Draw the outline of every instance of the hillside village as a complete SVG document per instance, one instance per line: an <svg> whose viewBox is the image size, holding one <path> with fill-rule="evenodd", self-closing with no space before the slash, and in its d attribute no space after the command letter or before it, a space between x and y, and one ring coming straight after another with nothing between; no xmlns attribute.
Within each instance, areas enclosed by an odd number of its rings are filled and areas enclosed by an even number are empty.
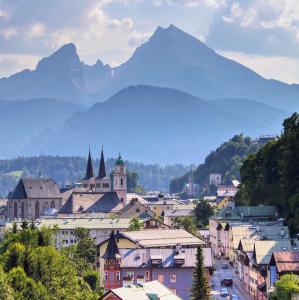
<svg viewBox="0 0 299 300"><path fill-rule="evenodd" d="M240 206L236 204L235 198L240 182L233 179L230 184L223 184L222 175L215 173L209 175L207 179L209 185L214 188L216 194L207 196L200 200L198 191L200 187L189 178L181 193L165 195L153 192L143 194L129 193L127 187L126 166L121 154L116 158L114 169L110 176L106 172L104 153L102 149L98 171L94 169L91 152L88 153L84 178L80 181L60 188L51 178L21 178L7 199L1 199L0 222L0 240L5 241L7 232L26 230L30 224L39 230L50 229L55 235L54 246L59 250L67 249L79 243L78 229L85 229L93 242L95 255L92 261L93 268L97 271L97 279L102 295L100 299L130 299L120 295L142 293L154 287L154 294L165 287L168 291L170 299L190 299L198 248L202 248L204 273L209 289L211 300L228 296L235 297L230 299L268 299L275 289L275 284L281 275L299 273L299 242L296 236L290 234L288 226L275 205ZM209 212L206 218L206 223L193 223L197 213L201 214L199 207L206 207Z"/></svg>

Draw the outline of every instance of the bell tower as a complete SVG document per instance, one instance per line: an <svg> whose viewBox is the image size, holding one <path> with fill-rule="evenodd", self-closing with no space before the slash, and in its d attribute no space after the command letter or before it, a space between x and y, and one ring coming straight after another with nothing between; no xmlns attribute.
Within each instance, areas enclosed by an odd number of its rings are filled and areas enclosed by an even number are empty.
<svg viewBox="0 0 299 300"><path fill-rule="evenodd" d="M120 154L115 164L115 169L113 175L113 191L117 192L118 197L126 206L127 202L127 187L126 174L126 170L123 159L122 158Z"/></svg>
<svg viewBox="0 0 299 300"><path fill-rule="evenodd" d="M120 268L121 262L121 258L114 234L114 231L112 231L109 238L106 250L103 256L102 257L104 260L104 285L105 291L109 291L108 290L117 288L122 286L121 277L121 272Z"/></svg>

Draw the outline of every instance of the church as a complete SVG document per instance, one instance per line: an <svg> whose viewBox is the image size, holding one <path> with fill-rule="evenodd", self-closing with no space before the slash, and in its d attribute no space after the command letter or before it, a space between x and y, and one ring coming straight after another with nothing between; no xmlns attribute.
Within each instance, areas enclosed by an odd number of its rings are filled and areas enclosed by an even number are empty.
<svg viewBox="0 0 299 300"><path fill-rule="evenodd" d="M115 213L124 208L127 204L127 193L126 170L124 162L120 154L116 160L114 169L111 177L106 174L106 170L103 149L101 153L99 169L97 174L95 175L90 151L89 150L85 175L81 182L80 186L76 186L61 193L58 186L52 179L46 178L21 178L13 192L10 193L8 200L8 220L14 220L19 219L36 220L43 216L57 215L61 217L94 213L103 217L108 213Z"/></svg>

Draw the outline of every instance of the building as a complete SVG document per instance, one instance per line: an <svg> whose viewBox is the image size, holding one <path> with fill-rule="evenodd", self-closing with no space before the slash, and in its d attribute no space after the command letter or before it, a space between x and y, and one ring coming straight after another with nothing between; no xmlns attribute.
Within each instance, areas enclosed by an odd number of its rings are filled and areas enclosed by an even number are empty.
<svg viewBox="0 0 299 300"><path fill-rule="evenodd" d="M164 213L164 223L172 227L173 227L176 218L182 218L192 216L193 210L194 209L175 209L173 210L165 210Z"/></svg>
<svg viewBox="0 0 299 300"><path fill-rule="evenodd" d="M234 197L237 191L237 187L234 185L219 185L217 189L217 197Z"/></svg>
<svg viewBox="0 0 299 300"><path fill-rule="evenodd" d="M134 299L151 300L155 299L164 300L181 300L181 298L156 280L155 281L151 281L143 283L140 283L111 290L105 293L99 300L130 300Z"/></svg>
<svg viewBox="0 0 299 300"><path fill-rule="evenodd" d="M34 179L30 178L21 178L18 183L13 192L10 193L8 198L7 205L7 209L8 219L11 220L23 219L34 220L39 219L43 215L52 214L50 213L57 212L61 207L62 203L62 197L59 189L56 183L52 179L38 178Z"/></svg>
<svg viewBox="0 0 299 300"><path fill-rule="evenodd" d="M2 222L6 220L7 218L7 199L0 199L0 222Z"/></svg>
<svg viewBox="0 0 299 300"><path fill-rule="evenodd" d="M209 185L213 185L219 187L217 186L221 185L222 180L221 178L221 174L215 173L211 174L209 176Z"/></svg>
<svg viewBox="0 0 299 300"><path fill-rule="evenodd" d="M117 233L115 237L117 245L119 250L124 249L129 249L142 248L146 249L155 248L167 248L174 249L177 245L181 245L183 249L186 248L197 248L197 246L205 246L205 242L201 239L192 235L183 229L166 229L162 230L156 229L147 229L149 230L133 231L128 231ZM100 276L100 285L103 286L104 265L104 261L102 257L106 250L108 242L108 239L96 245L97 251L97 263L98 269Z"/></svg>
<svg viewBox="0 0 299 300"><path fill-rule="evenodd" d="M273 253L268 267L267 286L267 290L268 294L272 291L275 283L279 278L281 276L285 274L295 274L299 275L299 254L298 249L294 249L297 251L283 251L275 252Z"/></svg>
<svg viewBox="0 0 299 300"><path fill-rule="evenodd" d="M198 196L200 193L200 185L195 183L194 184L193 175L193 171L191 170L188 180L188 182L184 185L183 192L184 193L189 197L191 197Z"/></svg>
<svg viewBox="0 0 299 300"><path fill-rule="evenodd" d="M108 213L116 213L127 205L127 203L126 169L120 154L116 162L112 178L107 176L104 158L104 154L102 149L101 153L99 170L97 176L94 175L92 160L90 150L88 156L85 176L82 180L82 188L75 187L64 192L63 195L65 202L59 213L59 217L65 217L71 215L75 215L87 213L95 213L102 214L103 218Z"/></svg>
<svg viewBox="0 0 299 300"><path fill-rule="evenodd" d="M150 247L128 248L118 249L114 234L112 233L109 239L105 253L102 257L104 260L104 284L105 290L112 286L131 286L135 284L156 280L168 287L173 292L185 300L189 299L190 295L190 282L192 282L192 277L196 262L197 247L183 248L180 244L173 247L164 248L158 247ZM210 248L203 248L204 262L206 272L206 276L209 280L210 269L212 268L212 257ZM114 257L113 261L110 260Z"/></svg>
<svg viewBox="0 0 299 300"><path fill-rule="evenodd" d="M224 224L228 223L230 225L234 224L239 225L246 224L248 225L252 224L256 222L276 221L279 215L276 206L238 206L234 208L229 207L225 207L219 210L209 219L210 241L213 253L217 256L221 256L222 243L224 243L223 239L224 233L220 231L224 229L218 224ZM232 255L233 249L229 249ZM239 240L236 244L237 248ZM229 258L233 261L232 257Z"/></svg>
<svg viewBox="0 0 299 300"><path fill-rule="evenodd" d="M231 208L235 208L235 201L233 197L227 196L225 197L221 197L217 199L217 209L221 209L227 207Z"/></svg>

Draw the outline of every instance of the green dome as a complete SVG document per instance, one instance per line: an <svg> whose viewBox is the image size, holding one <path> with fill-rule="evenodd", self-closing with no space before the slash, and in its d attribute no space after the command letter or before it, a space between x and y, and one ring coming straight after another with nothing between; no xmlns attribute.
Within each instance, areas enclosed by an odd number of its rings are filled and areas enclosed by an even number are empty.
<svg viewBox="0 0 299 300"><path fill-rule="evenodd" d="M122 158L121 159L121 155L119 155L118 159L117 159L115 164L118 165L124 165L124 162Z"/></svg>

